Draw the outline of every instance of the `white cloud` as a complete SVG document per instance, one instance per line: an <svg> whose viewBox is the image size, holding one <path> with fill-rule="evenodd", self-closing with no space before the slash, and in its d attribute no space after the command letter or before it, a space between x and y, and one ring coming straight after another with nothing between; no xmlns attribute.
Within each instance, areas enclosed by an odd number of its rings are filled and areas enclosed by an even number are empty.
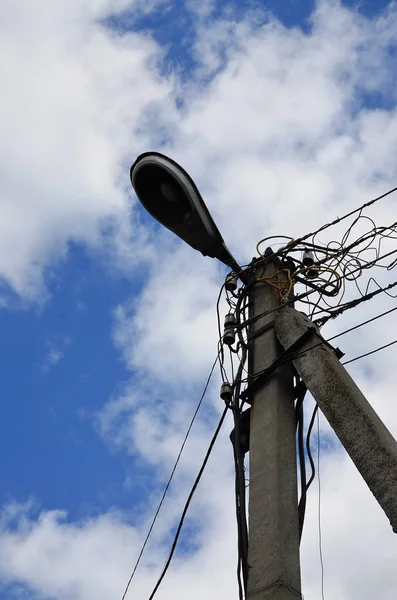
<svg viewBox="0 0 397 600"><path fill-rule="evenodd" d="M112 512L80 522L68 522L65 511L34 511L31 506L12 505L4 509L0 545L0 573L3 584L25 581L38 598L51 596L64 600L84 600L93 596L103 600L121 596L143 541L149 522L140 512L128 520L117 512ZM194 503L197 522L190 521L190 526L194 529L198 524L199 536L191 540L185 537L185 544L201 545L197 553L192 556L177 555L159 597L166 598L172 588L177 597L185 588L197 568L208 573L209 577L200 579L191 591L193 598L199 598L213 590L227 589L233 595L234 585L234 569L230 569L231 562L235 560L234 528L226 529L233 516L233 505L227 501L232 491L231 482L222 477L218 481L217 495L213 495L213 474L210 468L198 499ZM147 552L131 588L130 597L148 595L160 572L168 552L168 536L164 538L179 514L186 490L180 490L167 504L159 526L155 530ZM212 568L218 555L225 557L216 569ZM152 513L154 501L144 508Z"/></svg>
<svg viewBox="0 0 397 600"><path fill-rule="evenodd" d="M18 3L3 9L1 51L9 59L4 71L5 82L4 137L8 144L0 148L0 163L3 171L0 270L14 290L31 298L41 288L43 268L65 253L68 239L100 245L102 224L115 223L117 251L126 259L145 260L147 282L141 295L116 309L114 339L134 377L125 392L112 398L97 419L101 432L112 445L137 457L160 482L165 480L181 442L196 397L197 387L216 351L216 301L221 268L174 241L168 231L155 236L136 221L136 233L126 224L128 159L153 145L177 158L196 180L226 239L239 259L251 259L257 239L276 233L298 236L391 186L396 174L397 116L388 84L394 68L387 54L397 32L395 8L376 22L368 21L332 2L320 1L310 34L287 29L272 19L261 25L258 12L238 24L230 18L199 25L195 52L200 64L194 80L183 86L176 78L160 76L156 64L162 52L150 38L134 33L122 37L108 31L95 20L126 5L106 3L75 3L23 13ZM40 517L23 509L14 513L12 527L6 520L0 546L2 581L26 584L40 597L53 596L61 600L111 599L121 593L144 534L155 499L150 498L150 509L139 512L139 524L112 513L81 523L67 521L63 511L43 511ZM397 586L395 540L386 519L344 453L338 449L323 456L322 493L326 597L392 600ZM176 561L157 598L212 595L236 595L231 450L224 432L192 510L200 526L190 540L199 550ZM215 383L207 406L194 429L155 538L131 596L145 597L163 564L167 536L201 459L220 406ZM371 377L358 362L351 368L361 387L396 436L397 422L392 404L394 352L371 359ZM316 528L315 489L310 494L302 555L305 598L319 597L318 535ZM352 356L387 341L395 328L390 320L337 343ZM364 93L385 88L391 108L361 109ZM373 310L366 306L327 328L332 334L363 318ZM384 224L394 220L393 197L372 211ZM171 98L181 92L185 103L177 114ZM114 244L108 232L105 243Z"/></svg>
<svg viewBox="0 0 397 600"><path fill-rule="evenodd" d="M363 95L386 85L391 71L386 55L396 33L395 14L374 24L332 3L322 2L313 20L312 34L287 29L272 21L258 28L257 16L250 22L221 21L201 29L196 48L202 62L197 85L188 86L178 130L166 150L192 174L233 252L242 260L251 259L257 239L276 233L300 236L393 186L397 171L393 161L397 140L394 129L397 122L394 105L389 109L359 110ZM134 301L131 312L121 306L116 319L116 338L134 372L156 378L159 386L200 373L215 347L214 312L204 331L204 320L217 298L209 283L216 275L210 259L193 259L190 250L182 247L177 251L161 252L163 269L154 269L140 300ZM387 520L346 455L335 442L323 458L322 497L326 596L370 598L375 594L385 600L393 599L396 582L393 564L396 558L394 536ZM147 457L153 450L156 462L168 464L170 454L163 448L180 425L173 419L164 421L164 415L157 413L156 398L141 393L135 378L134 402L123 412L122 441L113 430L118 443ZM395 436L397 425L390 402L392 384L385 376L396 355L390 351L371 360L372 373L368 377L368 362L349 366L362 389ZM320 577L315 489L311 490L302 555L305 598L320 596ZM348 359L391 340L394 318L337 341ZM353 311L326 328L325 333L336 333L391 305L386 298ZM381 225L394 221L393 198L389 198L370 212ZM188 318L186 304L192 302L191 290L202 296L201 319ZM178 412L181 395L167 395L170 413ZM345 225L321 235L324 243L343 233ZM158 437L142 445L143 433L153 427ZM325 422L322 436L331 441L335 438ZM191 264L204 263L191 282ZM114 399L107 408L117 413L121 405ZM376 274L380 281L390 281L390 272ZM145 398L145 407L136 408L141 398ZM358 293L352 284L347 296ZM148 417L142 430L142 412ZM212 74L213 79L205 85L201 83ZM129 410L131 415L127 427L125 419ZM391 557L385 563L378 555ZM376 540L371 548L365 540ZM375 576L379 559L379 578Z"/></svg>
<svg viewBox="0 0 397 600"><path fill-rule="evenodd" d="M208 365L207 350L212 347L214 358L216 353L217 328L214 301L218 292L216 277L218 270L215 261L205 261L202 256L194 252L181 248L164 256L155 259L148 275L148 284L139 299L134 299L131 306L119 306L116 312L115 342L124 353L128 364L133 368L143 368L152 372L156 377L169 381L186 380L190 381L202 372L202 367Z"/></svg>
<svg viewBox="0 0 397 600"><path fill-rule="evenodd" d="M54 366L64 357L64 353L60 351L55 349L51 349L45 358L42 368L44 371L48 372L50 368Z"/></svg>
<svg viewBox="0 0 397 600"><path fill-rule="evenodd" d="M53 336L52 338L47 340L46 343L48 350L44 359L42 362L41 367L42 371L46 373L50 371L50 369L56 365L64 358L66 349L68 348L72 341L71 337L65 336Z"/></svg>
<svg viewBox="0 0 397 600"><path fill-rule="evenodd" d="M162 52L147 36L133 33L121 37L107 29L96 20L127 6L127 2L73 2L62 5L43 1L36 3L13 3L2 8L0 35L0 50L5 59L2 64L2 78L3 86L1 124L3 141L0 147L1 183L0 192L1 229L0 274L15 291L27 298L37 296L43 288L43 269L67 252L67 245L70 240L100 244L101 229L110 220L128 222L130 203L124 192L128 179L124 172L127 153L134 152L149 143L150 134L144 131L145 123L155 109L161 113L166 108L171 87L169 82L158 74L157 64Z"/></svg>

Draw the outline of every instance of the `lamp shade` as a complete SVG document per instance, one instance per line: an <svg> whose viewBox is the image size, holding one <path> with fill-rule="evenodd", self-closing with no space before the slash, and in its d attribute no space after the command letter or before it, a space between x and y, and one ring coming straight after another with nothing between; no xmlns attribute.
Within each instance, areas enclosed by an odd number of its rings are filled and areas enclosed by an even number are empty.
<svg viewBox="0 0 397 600"><path fill-rule="evenodd" d="M216 258L236 271L240 269L235 260L226 247L222 237L205 204L195 184L187 172L174 161L166 156L156 152L147 152L139 156L131 167L130 173L131 183L140 201L147 211L159 222L174 233L192 247L204 255Z"/></svg>

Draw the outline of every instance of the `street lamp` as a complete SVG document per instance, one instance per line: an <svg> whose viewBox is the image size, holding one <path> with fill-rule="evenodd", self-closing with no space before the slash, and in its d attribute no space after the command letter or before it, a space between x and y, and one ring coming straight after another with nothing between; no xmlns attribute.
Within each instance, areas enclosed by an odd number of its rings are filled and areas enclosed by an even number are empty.
<svg viewBox="0 0 397 600"><path fill-rule="evenodd" d="M140 201L147 211L159 222L174 233L192 247L204 255L218 259L237 273L242 270L226 246L220 233L207 208L194 182L187 172L173 160L162 154L155 152L148 152L140 155L133 164L130 171L131 183Z"/></svg>

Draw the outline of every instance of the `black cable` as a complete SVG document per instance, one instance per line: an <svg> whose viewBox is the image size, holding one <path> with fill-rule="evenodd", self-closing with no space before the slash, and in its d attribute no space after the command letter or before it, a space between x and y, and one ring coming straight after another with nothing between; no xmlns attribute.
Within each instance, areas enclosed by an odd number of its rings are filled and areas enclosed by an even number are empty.
<svg viewBox="0 0 397 600"><path fill-rule="evenodd" d="M377 295L381 293L391 289L397 286L397 281L396 281L386 286L359 298L357 298L349 302L348 302L331 312L331 314L314 321L322 327L329 319L333 319L341 314L346 311L357 306L362 303L371 299Z"/></svg>
<svg viewBox="0 0 397 600"><path fill-rule="evenodd" d="M339 223L345 219L361 211L365 208L370 206L380 200L397 191L397 187L394 188L379 196L363 204L359 207L339 218L338 218L331 222L322 226L314 232L308 234L294 241L291 245L296 245L302 241L309 238L309 237L314 236L328 228Z"/></svg>
<svg viewBox="0 0 397 600"><path fill-rule="evenodd" d="M265 372L269 372L269 376L274 368L277 368L288 362L292 361L302 356L308 352L314 349L330 342L330 341L348 333L353 329L355 329L390 312L396 309L380 314L379 316L364 322L363 323L339 333L332 337L328 340L324 338L319 334L313 333L319 338L319 342L314 344L308 348L301 350L298 349L293 351L289 350L285 351L280 357L276 359L274 363L268 368L257 372L253 381ZM351 360L356 360L369 354L376 352L394 344L396 342L391 342L391 343L381 347L369 353ZM341 364L347 364L346 362ZM247 382L245 378L244 382Z"/></svg>
<svg viewBox="0 0 397 600"><path fill-rule="evenodd" d="M378 261L389 256L397 253L397 249L396 249L376 258L375 260L369 262L364 265L361 265L352 271L351 270L350 275L356 272L360 271L360 272L373 266L375 266ZM316 292L316 290L311 290L311 291L303 293L288 301L289 305L292 301L296 302ZM391 286L382 289L379 291L384 291L395 285L397 285L397 281L395 284L391 284ZM321 287L317 291L321 292Z"/></svg>
<svg viewBox="0 0 397 600"><path fill-rule="evenodd" d="M183 451L191 430L196 418L206 393L219 357L219 353L212 366L203 391L188 428L179 452L169 478L156 511L140 552L122 597L122 600L125 600L126 595L139 564L144 551L154 526L161 508L164 501Z"/></svg>
<svg viewBox="0 0 397 600"><path fill-rule="evenodd" d="M320 466L320 450L321 446L320 441L320 429L319 414L317 410L317 446L317 464L318 492L318 522L319 544L319 553L321 568L321 584L322 600L324 600L324 565L322 547L322 538L321 515L321 489Z"/></svg>
<svg viewBox="0 0 397 600"><path fill-rule="evenodd" d="M354 362L360 359L376 353L397 343L397 339L376 349L361 355L349 360L342 363L342 365L346 365L350 363Z"/></svg>
<svg viewBox="0 0 397 600"><path fill-rule="evenodd" d="M358 254L368 249L376 236L386 237L390 237L394 239L393 236L383 235L383 232L389 229L392 230L397 226L397 221L390 226L374 227L374 229L356 239L356 240L346 247L343 247L343 243L340 243L340 249L338 250L328 249L328 251L323 251L326 256L322 261L318 261L318 265L326 264L329 260L333 260L342 255L348 255L353 248L361 244L365 241L370 240L369 244L364 248L352 254ZM373 248L377 254L380 250L380 246L381 240L379 242L378 249ZM353 227L356 221L349 227L348 232ZM368 218L370 217L363 216L360 218Z"/></svg>
<svg viewBox="0 0 397 600"><path fill-rule="evenodd" d="M370 232L361 236L344 249L342 243L337 242L338 247L330 250L330 244L321 250L326 256L319 262L317 257L316 266L320 267L330 261L337 261L336 268L342 268L342 276L336 276L335 280L330 276L327 282L323 280L321 285L309 280L303 280L295 274L291 264L287 265L286 260L292 260L287 255L291 252L297 252L299 248L294 248L296 242L291 242L285 247L274 253L252 262L252 266L261 261L267 261L278 256L282 256L282 263L284 267L290 269L293 278L313 288L312 290L295 297L295 301L302 300L313 293L319 293L318 305L321 300L330 308L334 308L325 299L324 295L333 296L339 296L342 288L342 296L338 301L339 306L346 290L344 280L350 280L355 281L361 296L363 294L358 285L357 280L364 270L376 265L382 268L391 269L397 261L388 265L379 264L382 259L397 253L397 249L381 256L380 252L381 244L384 238L397 239L397 235L393 235L396 224L376 228L374 221L365 215L361 214L363 206L357 211L360 213L350 226L343 239L346 243L350 232L359 219L368 219L374 227ZM376 257L374 261L369 261L357 256L362 252L369 249L377 236L378 238L377 248L373 247ZM315 244L302 243L301 248L309 247L318 248ZM318 312L324 311L328 313L328 309L321 307ZM362 246L355 253L353 249L358 246ZM353 269L354 264L358 267ZM365 241L365 248L362 247Z"/></svg>
<svg viewBox="0 0 397 600"><path fill-rule="evenodd" d="M361 211L365 208L373 204L387 196L397 191L397 186L383 194L365 203L359 207L341 217L336 218L336 219L329 223L325 224L313 232L307 234L289 243L287 248L282 248L273 254L277 256L281 256L286 249L289 251L297 246L297 245L311 237L314 236L328 228L339 223L349 217Z"/></svg>
<svg viewBox="0 0 397 600"><path fill-rule="evenodd" d="M314 232L295 241L291 241L288 245L274 253L268 250L263 258L253 259L250 265L250 274L261 263L274 259L278 260L280 269L288 269L293 280L297 280L313 289L297 296L289 301L300 301L314 293L318 294L318 299L312 312L319 315L329 313L335 306L340 306L346 291L346 281L354 281L360 295L367 295L370 282L367 283L367 289L363 291L357 281L365 269L375 266L390 269L397 263L397 259L388 265L381 264L382 259L397 253L397 250L381 256L381 245L385 238L392 239L397 239L396 222L391 225L377 227L373 219L363 214L363 209L396 190L396 188L382 195L328 224L324 225ZM342 242L335 242L337 248L332 247L334 242L330 242L326 247L315 244L315 235L330 225L335 224L355 213L355 217L343 237ZM311 277L307 279L300 277L300 269L304 273L307 268L301 261L291 258L290 253L302 251L309 248L314 253L316 266L322 273L317 282ZM361 235L346 247L347 242L356 223L365 220L371 224L372 229ZM367 252L375 252L375 260L369 261ZM329 303L324 296L336 297L338 301ZM313 235L313 243L300 241ZM255 315L253 322L263 315ZM328 275L324 278L325 271L329 271ZM320 310L315 311L318 305Z"/></svg>
<svg viewBox="0 0 397 600"><path fill-rule="evenodd" d="M239 600L244 600L244 594L243 587L241 581L241 564L240 551L238 555L237 568L237 572L236 570L238 584L239 596Z"/></svg>
<svg viewBox="0 0 397 600"><path fill-rule="evenodd" d="M232 409L234 422L233 448L233 452L235 468L235 499L238 540L238 574L239 592L241 588L240 573L240 567L242 571L244 592L246 593L247 589L248 571L248 530L246 512L244 456L241 447L241 411L239 405L239 400L241 385L241 379L247 355L247 346L241 330L237 330L241 352L240 362L234 382L233 399ZM236 324L240 323L242 313L244 313L246 300L250 286L246 286L240 288L235 310Z"/></svg>
<svg viewBox="0 0 397 600"><path fill-rule="evenodd" d="M277 361L277 366L281 366L285 361L292 361L302 356L306 353L324 344L327 344L328 340L326 340L320 336L317 336L322 340L315 344L310 347L300 351L298 350L295 352L290 354L289 355L287 351L280 361ZM393 345L397 343L397 339L393 341L378 348L367 353L358 356L340 364L344 365L350 363L375 353ZM345 331L338 334L332 338L330 340L341 336L350 331L350 329ZM261 371L257 374L260 375Z"/></svg>
<svg viewBox="0 0 397 600"><path fill-rule="evenodd" d="M202 476L221 428L229 408L225 407L210 444L198 474L190 492L181 516L168 558L161 574L148 600L153 600L156 593L169 567L175 550L188 508Z"/></svg>
<svg viewBox="0 0 397 600"><path fill-rule="evenodd" d="M239 503L239 493L240 493L237 474L238 471L237 460L234 452L235 472L235 504L236 510L237 532L238 547L237 568L237 577L239 593L239 600L243 600L246 592L245 574L243 569L244 561L243 559L244 551L241 528L241 511ZM243 574L243 581L242 583L241 576Z"/></svg>
<svg viewBox="0 0 397 600"><path fill-rule="evenodd" d="M341 249L335 252L330 258L333 259L342 254L347 254L355 247L363 243L364 241L371 240L367 246L356 253L360 253L368 249L376 236L390 237L382 233L388 229L393 230L397 226L397 222L395 222L389 226L376 227L372 230L365 234L361 236L349 245L343 249L343 243L341 243ZM381 239L377 249L373 248L376 252L380 251L380 247ZM325 263L328 259L324 259L321 264ZM362 216L362 218L368 218L370 217ZM354 222L351 227L356 223ZM392 235L391 238L394 239Z"/></svg>
<svg viewBox="0 0 397 600"><path fill-rule="evenodd" d="M307 455L310 463L311 469L311 475L306 485L306 494L315 476L315 466L311 451L310 441L311 435L315 420L318 409L318 404L316 404L313 411L311 419L309 425L306 438L306 445Z"/></svg>
<svg viewBox="0 0 397 600"><path fill-rule="evenodd" d="M222 380L226 380L225 370L223 366L224 362L224 354L222 342L221 320L220 319L220 302L225 285L226 282L224 282L220 289L216 304L217 321L218 329L219 342L218 343L219 355L220 359L219 361Z"/></svg>
<svg viewBox="0 0 397 600"><path fill-rule="evenodd" d="M233 411L235 415L234 424L235 422L235 441L233 445L235 466L235 481L236 503L236 513L238 536L238 541L239 553L243 576L244 589L247 590L248 570L248 532L246 516L245 495L245 482L244 459L242 455L240 443L240 414Z"/></svg>
<svg viewBox="0 0 397 600"><path fill-rule="evenodd" d="M299 389L296 404L296 417L298 433L298 451L299 461L300 479L301 495L298 507L299 521L299 538L301 539L303 528L305 515L307 486L306 479L306 470L304 446L304 419L303 402L307 389L305 384L301 381L299 385Z"/></svg>
<svg viewBox="0 0 397 600"><path fill-rule="evenodd" d="M333 315L337 316L343 312L348 308L353 307L368 299L370 299L382 292L384 292L397 286L397 281L383 288L380 288L369 294L364 295L359 298L344 304L333 311L327 311L332 313L315 321L317 323L325 324L330 318L334 318ZM237 325L236 329L237 331L242 328L254 323L259 319L280 310L281 306L265 311L246 320L242 324ZM316 292L316 290L310 290L312 291L305 292L286 301L283 306L289 306L307 297ZM377 260L384 258L389 255L397 253L397 249L396 249L378 258ZM368 263L364 268L368 268L376 263L376 261L372 261L372 263Z"/></svg>
<svg viewBox="0 0 397 600"><path fill-rule="evenodd" d="M331 340L341 336L349 332L352 329L348 329L327 340L318 335L320 341L317 343L303 350L297 350L293 352L286 351L284 355L277 359L277 367L280 366L286 362L292 361L302 356L306 353L316 348L328 343ZM349 360L340 364L344 365L375 353L386 348L391 346L397 343L397 339L391 342L367 353L361 355ZM263 371L258 372L256 376L259 376L263 372L267 371L267 368ZM365 324L366 322L362 323Z"/></svg>
<svg viewBox="0 0 397 600"><path fill-rule="evenodd" d="M326 340L329 342L339 337L357 329L384 316L393 312L397 310L397 307L395 307L391 309L365 321L331 337Z"/></svg>
<svg viewBox="0 0 397 600"><path fill-rule="evenodd" d="M297 400L296 413L298 432L298 446L301 477L301 498L299 504L299 517L300 537L302 534L307 492L315 476L315 468L310 447L310 438L316 416L318 412L318 405L315 406L309 427L306 441L308 457L311 467L311 477L306 484L306 473L303 443L303 417L302 402ZM379 293L386 292L396 286L397 281L383 288L379 286L379 289L346 303L333 311L329 311L329 316L319 321L325 322L331 318L334 318L345 311L371 299ZM354 258L349 258L349 262L344 267L345 278L348 279L356 272L362 273L363 269L367 269L371 266L376 265L381 259L396 253L396 249L382 256L377 255L375 260L368 262L364 265ZM397 310L396 307L344 331L330 338L331 340L356 329L379 318ZM369 235L363 236L357 241L350 244L350 248L363 243L369 239L366 249L371 244L375 234L373 232ZM260 316L274 312L279 308L271 311L266 311L262 314L247 320L242 324L238 321L238 331L246 327L251 323L255 322ZM397 343L397 340L365 354L361 355L342 364L346 364L372 354ZM298 351L291 355L286 354L282 360L291 360L303 353ZM306 296L310 296L311 292L294 297L294 302ZM307 349L302 352L306 352L325 342L325 340ZM353 269L354 261L359 265L357 269ZM344 240L347 241L348 233ZM346 255L346 249L344 251Z"/></svg>
<svg viewBox="0 0 397 600"><path fill-rule="evenodd" d="M234 428L233 445L235 468L235 489L236 511L238 538L239 560L241 564L243 575L244 590L247 591L248 571L248 530L246 514L246 500L245 496L246 492L245 483L244 457L241 446L241 413L239 405L239 400L241 385L241 377L246 357L246 349L243 347L243 352L236 378L234 392L234 399L232 409L234 421Z"/></svg>
<svg viewBox="0 0 397 600"><path fill-rule="evenodd" d="M238 340L236 349L229 345L232 370L233 392L233 399L227 406L232 410L234 421L234 430L232 439L233 445L233 453L235 469L235 498L238 544L237 576L240 600L242 600L247 590L248 570L248 530L246 512L246 499L244 457L241 446L241 411L239 405L239 398L241 386L241 378L247 355L247 345L242 330L237 330ZM245 311L245 305L249 290L251 286L249 284L239 288L237 294L232 294L236 302L232 302L226 297L230 308L235 312L236 322L240 322L241 316ZM219 339L219 347L224 345L221 335L221 326L219 308L222 292L225 286L225 282L220 291L217 302L217 315ZM235 378L233 371L233 353L239 356L240 362ZM223 346L219 351L223 355ZM223 380L227 379L223 373ZM241 581L241 570L243 581Z"/></svg>

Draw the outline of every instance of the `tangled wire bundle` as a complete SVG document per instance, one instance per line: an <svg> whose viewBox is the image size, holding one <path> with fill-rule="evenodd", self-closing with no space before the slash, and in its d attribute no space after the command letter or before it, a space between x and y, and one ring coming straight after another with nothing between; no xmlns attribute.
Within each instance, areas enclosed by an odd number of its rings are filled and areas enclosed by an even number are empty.
<svg viewBox="0 0 397 600"><path fill-rule="evenodd" d="M397 239L397 221L391 225L378 227L371 218L363 214L362 208L339 240L333 240L324 245L317 238L316 233L309 239L301 241L288 238L289 242L274 253L280 261L280 268L273 277L262 279L278 289L280 300L285 301L291 298L291 293L294 288L294 300L302 302L310 306L310 318L320 318L332 314L334 310L344 305L347 292L346 281L353 282L361 297L367 296L371 289L383 289L382 284L372 276L364 277L369 269L374 267L391 271L397 264L397 247L389 242ZM260 261L269 260L269 251L262 253L261 248L266 241L277 238L286 238L286 236L271 236L260 241L257 245ZM354 239L354 231L368 223L369 227ZM397 297L389 291L384 290L390 297Z"/></svg>

